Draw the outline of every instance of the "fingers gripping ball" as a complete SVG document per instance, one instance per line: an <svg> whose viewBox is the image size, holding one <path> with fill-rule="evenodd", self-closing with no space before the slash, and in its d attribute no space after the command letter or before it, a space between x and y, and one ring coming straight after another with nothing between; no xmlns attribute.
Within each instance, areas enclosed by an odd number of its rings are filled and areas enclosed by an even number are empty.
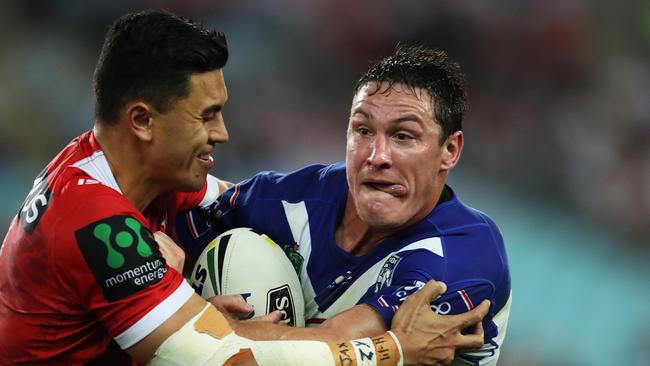
<svg viewBox="0 0 650 366"><path fill-rule="evenodd" d="M282 316L281 321L291 326L304 327L304 302L300 284L293 266L280 246L264 234L258 234L248 228L238 228L227 231L213 239L200 255L192 272L191 283L196 292L206 299L216 295L224 295L241 294L248 303L254 306L255 315L267 314L278 309Z"/></svg>

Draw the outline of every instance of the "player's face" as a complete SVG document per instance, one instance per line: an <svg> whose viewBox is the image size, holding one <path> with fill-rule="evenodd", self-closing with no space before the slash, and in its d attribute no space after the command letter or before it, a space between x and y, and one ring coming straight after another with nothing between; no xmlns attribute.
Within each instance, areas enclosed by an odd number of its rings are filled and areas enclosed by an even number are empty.
<svg viewBox="0 0 650 366"><path fill-rule="evenodd" d="M382 229L393 229L408 226L424 218L435 206L445 180L439 178L444 147L439 144L441 128L433 119L434 112L431 98L427 92L419 89L414 92L404 85L396 84L387 91L388 83L382 84L378 93L376 83L369 83L356 94L353 100L347 135L346 164L348 182L350 189L350 196L362 221L371 228Z"/></svg>
<svg viewBox="0 0 650 366"><path fill-rule="evenodd" d="M156 165L154 174L162 183L171 188L181 191L196 191L201 189L208 173L214 163L211 154L214 149L214 144L228 142L228 135L222 114L222 110L227 100L227 93L221 69L209 72L191 75L189 82L189 95L182 99L175 101L166 113L154 115L154 148Z"/></svg>

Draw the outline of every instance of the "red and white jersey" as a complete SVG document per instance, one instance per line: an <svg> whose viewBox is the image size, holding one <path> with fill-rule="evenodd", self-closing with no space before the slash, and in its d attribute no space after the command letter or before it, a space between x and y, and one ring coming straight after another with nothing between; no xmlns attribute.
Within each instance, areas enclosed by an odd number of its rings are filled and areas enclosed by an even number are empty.
<svg viewBox="0 0 650 366"><path fill-rule="evenodd" d="M134 363L122 349L129 348L154 330L180 308L193 295L193 290L178 272L168 268L151 233L159 230L170 232L178 211L212 202L219 193L215 178L211 177L201 191L192 193L171 192L156 199L144 213L139 212L122 194L105 157L93 134L90 130L75 139L56 156L34 182L34 186L11 225L0 252L0 364L32 363L37 364L129 364Z"/></svg>

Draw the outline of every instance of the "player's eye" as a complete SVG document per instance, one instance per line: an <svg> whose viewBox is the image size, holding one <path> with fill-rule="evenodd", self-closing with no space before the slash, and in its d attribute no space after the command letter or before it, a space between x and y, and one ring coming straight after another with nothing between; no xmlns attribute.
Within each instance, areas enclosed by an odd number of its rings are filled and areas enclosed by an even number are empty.
<svg viewBox="0 0 650 366"><path fill-rule="evenodd" d="M394 135L394 137L398 140L405 140L412 139L413 137L413 136L407 133L403 132L399 132Z"/></svg>
<svg viewBox="0 0 650 366"><path fill-rule="evenodd" d="M218 113L221 113L223 106L221 105L213 105L209 107L205 109L204 109L200 115L201 120L206 123L212 121L216 118Z"/></svg>
<svg viewBox="0 0 650 366"><path fill-rule="evenodd" d="M211 114L204 115L201 117L203 122L209 122L213 120L215 116L215 113L209 113Z"/></svg>
<svg viewBox="0 0 650 366"><path fill-rule="evenodd" d="M364 127L359 127L358 129L357 127L357 132L361 135L365 135L363 136L370 134L370 130L368 128Z"/></svg>

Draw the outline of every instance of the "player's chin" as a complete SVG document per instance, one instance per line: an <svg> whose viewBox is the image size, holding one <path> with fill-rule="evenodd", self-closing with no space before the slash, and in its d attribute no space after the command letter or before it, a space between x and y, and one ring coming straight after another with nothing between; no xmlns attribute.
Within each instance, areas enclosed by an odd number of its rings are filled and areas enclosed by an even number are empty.
<svg viewBox="0 0 650 366"><path fill-rule="evenodd" d="M178 183L176 190L183 192L196 192L202 189L206 181L207 174L194 174Z"/></svg>
<svg viewBox="0 0 650 366"><path fill-rule="evenodd" d="M364 223L373 228L378 229L391 229L400 227L404 221L392 211L383 209L378 209L374 209L364 210L364 212L359 212L359 215Z"/></svg>

